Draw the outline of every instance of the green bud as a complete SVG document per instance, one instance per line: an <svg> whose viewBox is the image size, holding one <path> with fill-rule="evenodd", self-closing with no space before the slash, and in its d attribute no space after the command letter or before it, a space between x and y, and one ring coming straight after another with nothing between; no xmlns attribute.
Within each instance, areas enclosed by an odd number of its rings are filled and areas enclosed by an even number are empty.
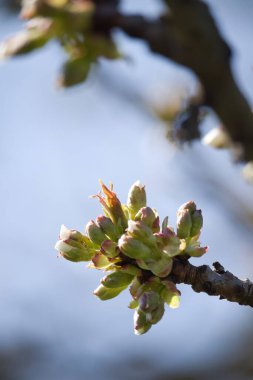
<svg viewBox="0 0 253 380"><path fill-rule="evenodd" d="M118 245L121 251L127 256L134 259L146 259L152 256L152 250L139 240L135 239L125 234L118 240Z"/></svg>
<svg viewBox="0 0 253 380"><path fill-rule="evenodd" d="M126 287L116 288L108 288L101 284L98 288L95 289L94 294L96 296L101 300L107 300L115 297L119 295Z"/></svg>
<svg viewBox="0 0 253 380"><path fill-rule="evenodd" d="M102 285L103 285L108 288L120 288L126 286L128 286L132 281L134 276L131 275L123 272L121 271L116 271L104 277L101 281Z"/></svg>
<svg viewBox="0 0 253 380"><path fill-rule="evenodd" d="M141 208L146 206L146 197L145 186L143 185L138 181L131 186L131 187L128 194L127 205L130 212L130 215L132 219L134 219L136 215Z"/></svg>
<svg viewBox="0 0 253 380"><path fill-rule="evenodd" d="M165 277L169 275L172 269L173 265L173 260L167 254L163 253L161 258L158 260L156 260L152 263L148 265L149 270L152 271L153 274L159 277Z"/></svg>
<svg viewBox="0 0 253 380"><path fill-rule="evenodd" d="M133 276L140 276L142 274L141 270L137 266L129 264L128 264L121 266L121 271L124 271L122 272L127 273Z"/></svg>
<svg viewBox="0 0 253 380"><path fill-rule="evenodd" d="M166 302L169 306L170 307L174 309L179 307L180 303L180 292L176 287L174 283L170 281L163 281L164 288L162 290L160 294L162 299Z"/></svg>
<svg viewBox="0 0 253 380"><path fill-rule="evenodd" d="M200 257L205 254L208 250L208 246L202 247L199 246L200 243L198 241L196 244L188 246L185 252L192 257Z"/></svg>
<svg viewBox="0 0 253 380"><path fill-rule="evenodd" d="M195 210L191 216L192 224L190 235L192 237L199 235L202 227L203 225L203 219L201 210Z"/></svg>
<svg viewBox="0 0 253 380"><path fill-rule="evenodd" d="M64 67L63 65L62 73L58 80L58 85L61 87L68 87L79 84L85 81L88 76L90 70L91 64L91 62L85 57L78 57L76 58L72 58L65 62Z"/></svg>
<svg viewBox="0 0 253 380"><path fill-rule="evenodd" d="M190 211L187 209L183 209L177 212L177 235L178 237L183 239L189 237L192 225L191 216Z"/></svg>
<svg viewBox="0 0 253 380"><path fill-rule="evenodd" d="M142 207L138 212L135 217L135 221L140 221L142 222L152 229L153 232L158 232L160 229L159 222L159 218L156 211L155 210L150 208L151 207Z"/></svg>
<svg viewBox="0 0 253 380"><path fill-rule="evenodd" d="M66 259L70 261L76 262L83 261L89 261L95 253L95 250L87 246L85 237L80 232L73 230L69 230L62 224L60 232L60 240L57 241L55 248L60 254L62 256Z"/></svg>
<svg viewBox="0 0 253 380"><path fill-rule="evenodd" d="M158 308L159 305L161 301L161 299L158 293L153 291L145 291L141 296L139 299L139 306L142 311L146 313L150 313Z"/></svg>
<svg viewBox="0 0 253 380"><path fill-rule="evenodd" d="M86 231L90 239L96 244L100 245L104 242L102 241L108 240L106 236L100 227L96 225L96 224L92 219L86 226Z"/></svg>
<svg viewBox="0 0 253 380"><path fill-rule="evenodd" d="M179 213L184 210L188 210L190 213L191 214L196 210L196 206L195 202L191 201L189 201L181 205L178 211Z"/></svg>
<svg viewBox="0 0 253 380"><path fill-rule="evenodd" d="M111 240L105 240L101 245L101 250L107 257L111 258L115 258L119 254L119 250L117 244Z"/></svg>
<svg viewBox="0 0 253 380"><path fill-rule="evenodd" d="M150 329L152 325L151 323L147 321L145 313L138 309L138 310L135 311L134 316L134 326L135 334L137 335L141 335L145 333Z"/></svg>
<svg viewBox="0 0 253 380"><path fill-rule="evenodd" d="M164 314L165 309L164 308L164 302L160 303L158 307L147 315L148 317L148 319L151 324L155 324L159 322L163 316Z"/></svg>
<svg viewBox="0 0 253 380"><path fill-rule="evenodd" d="M109 265L110 267L111 263L106 256L99 252L93 256L92 261L93 265L91 265L89 266L98 269L106 269Z"/></svg>
<svg viewBox="0 0 253 380"><path fill-rule="evenodd" d="M129 235L135 238L140 240L144 243L152 247L156 245L156 239L152 232L151 228L150 228L142 222L140 221L134 222L136 221L129 220L128 223L128 228L127 230Z"/></svg>
<svg viewBox="0 0 253 380"><path fill-rule="evenodd" d="M101 215L96 218L96 223L111 240L116 241L118 240L118 236L116 228L114 224L111 220L111 219L103 215Z"/></svg>

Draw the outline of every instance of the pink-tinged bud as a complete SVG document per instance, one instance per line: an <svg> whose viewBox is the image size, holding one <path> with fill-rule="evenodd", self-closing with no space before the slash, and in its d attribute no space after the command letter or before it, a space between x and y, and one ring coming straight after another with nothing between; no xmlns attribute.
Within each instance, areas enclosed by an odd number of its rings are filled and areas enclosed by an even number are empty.
<svg viewBox="0 0 253 380"><path fill-rule="evenodd" d="M103 215L101 215L96 218L96 222L97 224L108 237L110 239L114 241L117 241L119 236L118 236L117 232L116 227L111 220L111 219Z"/></svg>
<svg viewBox="0 0 253 380"><path fill-rule="evenodd" d="M135 221L140 221L142 222L152 229L153 232L157 232L160 230L159 219L157 212L149 207L142 207L138 212L135 217Z"/></svg>
<svg viewBox="0 0 253 380"><path fill-rule="evenodd" d="M158 307L161 302L161 299L158 293L153 291L145 291L141 296L139 299L139 306L142 311L146 313L149 313L153 311Z"/></svg>
<svg viewBox="0 0 253 380"><path fill-rule="evenodd" d="M55 248L60 254L62 256L66 259L70 261L76 262L83 261L89 261L95 253L95 250L86 244L87 238L79 232L74 230L70 230L62 224L60 232L60 240L57 241Z"/></svg>
<svg viewBox="0 0 253 380"><path fill-rule="evenodd" d="M192 257L200 257L204 255L208 250L208 247L207 246L203 247L197 246L189 246L188 248L187 246L186 253L188 254Z"/></svg>
<svg viewBox="0 0 253 380"><path fill-rule="evenodd" d="M99 252L98 252L93 256L92 260L93 266L91 264L91 267L93 267L97 269L104 269L111 265L111 263L107 257L101 253Z"/></svg>
<svg viewBox="0 0 253 380"><path fill-rule="evenodd" d="M134 219L136 215L141 208L146 206L146 197L145 186L140 183L140 181L136 181L131 187L128 194L127 205L128 208L130 213L131 218Z"/></svg>
<svg viewBox="0 0 253 380"><path fill-rule="evenodd" d="M127 256L131 258L138 259L146 259L152 256L152 250L147 246L139 240L135 239L125 234L119 239L118 243L120 250Z"/></svg>
<svg viewBox="0 0 253 380"><path fill-rule="evenodd" d="M189 237L190 235L192 224L190 211L187 209L183 209L177 212L177 236L180 238L184 239Z"/></svg>
<svg viewBox="0 0 253 380"><path fill-rule="evenodd" d="M145 244L149 245L150 246L155 246L156 244L156 239L152 232L151 228L150 228L142 222L140 221L134 222L136 221L129 220L128 223L128 228L127 230L129 235L135 238L140 240Z"/></svg>
<svg viewBox="0 0 253 380"><path fill-rule="evenodd" d="M96 244L101 245L103 241L104 241L108 239L107 237L99 226L97 226L95 222L92 220L88 222L88 223L86 226L86 230L87 234L92 241Z"/></svg>
<svg viewBox="0 0 253 380"><path fill-rule="evenodd" d="M178 212L180 212L184 210L188 210L190 213L191 214L196 210L196 206L195 202L191 201L189 201L187 202L183 204L182 204L178 210Z"/></svg>
<svg viewBox="0 0 253 380"><path fill-rule="evenodd" d="M110 258L115 258L119 253L119 249L116 243L111 240L106 240L102 243L101 248L101 250L105 255L106 256Z"/></svg>

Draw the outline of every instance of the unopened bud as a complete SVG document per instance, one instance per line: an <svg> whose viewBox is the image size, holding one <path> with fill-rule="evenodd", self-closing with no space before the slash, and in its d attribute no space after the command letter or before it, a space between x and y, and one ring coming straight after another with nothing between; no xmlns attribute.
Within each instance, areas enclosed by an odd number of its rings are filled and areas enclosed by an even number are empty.
<svg viewBox="0 0 253 380"><path fill-rule="evenodd" d="M174 283L170 281L164 281L162 282L164 286L164 287L160 294L161 294L162 299L172 308L178 308L180 304L180 292L176 287Z"/></svg>
<svg viewBox="0 0 253 380"><path fill-rule="evenodd" d="M105 240L101 245L101 250L107 257L112 258L116 257L119 253L119 249L118 248L117 243L116 243L111 240Z"/></svg>
<svg viewBox="0 0 253 380"><path fill-rule="evenodd" d="M111 220L111 219L103 215L101 215L96 218L96 223L111 240L116 241L118 240L118 236L115 225L114 224Z"/></svg>
<svg viewBox="0 0 253 380"><path fill-rule="evenodd" d="M119 295L125 288L126 287L120 288L108 288L101 284L98 288L95 289L94 294L95 295L101 300L106 300L111 299Z"/></svg>
<svg viewBox="0 0 253 380"><path fill-rule="evenodd" d="M68 87L79 84L83 82L87 79L90 70L91 62L85 57L79 57L77 58L72 58L65 62L64 67L63 65L62 73L59 78L58 81L58 85L61 87Z"/></svg>
<svg viewBox="0 0 253 380"><path fill-rule="evenodd" d="M161 258L158 260L156 260L149 264L148 265L149 270L152 271L153 274L159 277L164 277L168 276L171 272L173 264L173 260L165 253L163 253Z"/></svg>
<svg viewBox="0 0 253 380"><path fill-rule="evenodd" d="M126 286L128 286L132 281L134 276L131 275L127 273L125 273L121 271L116 271L102 278L101 282L105 287L110 288L120 288Z"/></svg>
<svg viewBox="0 0 253 380"><path fill-rule="evenodd" d="M130 212L131 218L134 219L136 215L141 208L146 206L146 197L145 186L143 185L138 181L131 186L131 187L128 194L127 205Z"/></svg>
<svg viewBox="0 0 253 380"><path fill-rule="evenodd" d="M62 256L66 259L70 261L76 262L83 261L89 261L95 253L95 250L87 246L85 237L79 232L74 230L68 230L63 224L60 233L60 240L57 241L55 248L60 254Z"/></svg>
<svg viewBox="0 0 253 380"><path fill-rule="evenodd" d="M90 267L98 269L104 269L111 265L111 263L107 257L103 254L100 252L98 252L93 256L92 261L92 265L90 265Z"/></svg>
<svg viewBox="0 0 253 380"><path fill-rule="evenodd" d="M203 219L201 210L197 210L193 212L191 216L192 224L190 235L192 237L199 235L202 227L203 225Z"/></svg>
<svg viewBox="0 0 253 380"><path fill-rule="evenodd" d="M145 333L150 329L152 325L151 323L147 321L145 313L138 309L138 310L135 311L134 316L134 326L135 334L137 335L141 335Z"/></svg>
<svg viewBox="0 0 253 380"><path fill-rule="evenodd" d="M231 147L231 141L227 133L221 128L214 128L208 132L204 137L202 140L203 144L206 145L210 146L214 148L218 148L218 149Z"/></svg>
<svg viewBox="0 0 253 380"><path fill-rule="evenodd" d="M189 201L181 205L178 211L179 214L182 210L189 210L190 214L191 214L196 210L196 206L195 202L191 201Z"/></svg>
<svg viewBox="0 0 253 380"><path fill-rule="evenodd" d="M152 250L143 243L140 241L129 236L125 234L119 239L118 244L121 251L127 256L136 259L146 259L152 256Z"/></svg>
<svg viewBox="0 0 253 380"><path fill-rule="evenodd" d="M142 207L138 212L135 217L135 221L140 221L142 222L152 229L153 232L158 232L160 229L159 222L159 218L157 214L154 210L149 207Z"/></svg>
<svg viewBox="0 0 253 380"><path fill-rule="evenodd" d="M129 220L128 223L128 227L127 232L128 230L129 235L140 240L144 243L150 246L154 246L156 243L156 239L151 229L147 225L140 221L134 222L136 221Z"/></svg>
<svg viewBox="0 0 253 380"><path fill-rule="evenodd" d="M164 303L162 302L157 306L158 307L149 313L148 314L148 319L151 324L155 324L159 322L163 316L165 310L164 307Z"/></svg>
<svg viewBox="0 0 253 380"><path fill-rule="evenodd" d="M194 246L189 245L191 246L187 247L186 252L188 254L192 257L200 257L204 255L208 250L208 248L207 246L203 247L197 246L192 245Z"/></svg>
<svg viewBox="0 0 253 380"><path fill-rule="evenodd" d="M96 225L96 224L92 219L86 226L86 231L90 239L96 244L101 245L103 241L108 240L106 236L100 227Z"/></svg>
<svg viewBox="0 0 253 380"><path fill-rule="evenodd" d="M140 308L143 312L148 313L154 311L159 305L161 301L160 297L158 293L153 291L147 291L143 293L139 299L139 306Z"/></svg>
<svg viewBox="0 0 253 380"><path fill-rule="evenodd" d="M183 239L189 237L190 235L192 225L191 216L189 209L181 209L177 214L177 235L178 237Z"/></svg>

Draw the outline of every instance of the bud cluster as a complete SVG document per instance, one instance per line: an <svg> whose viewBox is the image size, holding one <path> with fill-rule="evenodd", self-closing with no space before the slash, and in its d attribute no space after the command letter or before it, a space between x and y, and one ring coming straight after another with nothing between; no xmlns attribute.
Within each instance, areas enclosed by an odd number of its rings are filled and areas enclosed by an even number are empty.
<svg viewBox="0 0 253 380"><path fill-rule="evenodd" d="M129 192L126 206L122 204L113 190L112 184L109 189L100 181L102 192L94 196L99 199L105 215L100 215L94 220L89 221L84 234L74 230L69 230L63 225L60 232L60 238L55 247L64 258L71 261L90 261L89 267L106 271L107 275L103 277L100 284L94 293L100 300L107 300L115 297L129 287L132 298L129 307L135 309L134 322L135 333L139 335L146 332L163 317L165 304L173 308L179 307L180 292L170 278L174 260L187 260L191 257L199 257L207 252L207 247L200 247L199 237L203 222L201 210L197 210L196 204L191 201L184 204L179 208L177 215L177 228L176 233L168 223L168 217L166 217L161 225L157 211L147 206L145 187L138 182L134 183Z"/></svg>
<svg viewBox="0 0 253 380"><path fill-rule="evenodd" d="M109 33L104 34L95 32L94 27L95 1L89 0L23 0L22 4L21 17L28 21L25 29L0 44L0 60L8 57L20 55L27 53L43 46L52 39L56 40L65 51L68 57L62 68L62 72L58 81L59 86L67 87L81 83L87 78L92 64L96 63L101 56L110 59L119 58L119 54L115 45Z"/></svg>

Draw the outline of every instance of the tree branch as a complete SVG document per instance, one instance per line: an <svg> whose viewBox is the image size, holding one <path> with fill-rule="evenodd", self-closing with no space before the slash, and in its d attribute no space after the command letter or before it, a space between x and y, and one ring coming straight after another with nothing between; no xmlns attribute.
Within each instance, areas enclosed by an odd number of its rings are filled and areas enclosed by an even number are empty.
<svg viewBox="0 0 253 380"><path fill-rule="evenodd" d="M132 37L139 38L147 42L152 51L192 70L197 76L202 84L204 92L204 98L203 103L212 108L217 114L234 143L242 147L242 158L248 161L253 160L253 117L250 107L235 82L230 66L231 50L220 34L213 18L206 4L198 0L167 0L170 12L157 20L151 21L141 16L135 15L120 15L113 6L98 7L95 19L96 28L101 30L115 27L119 28Z"/></svg>
<svg viewBox="0 0 253 380"><path fill-rule="evenodd" d="M248 279L244 281L239 279L228 271L225 271L223 267L217 262L213 263L214 268L213 270L207 265L196 267L186 261L174 260L172 273L168 276L174 282L180 284L180 283L189 284L195 292L204 292L211 296L220 296L220 299L225 299L231 302L235 302L241 305L247 305L253 307L253 283L248 280Z"/></svg>

